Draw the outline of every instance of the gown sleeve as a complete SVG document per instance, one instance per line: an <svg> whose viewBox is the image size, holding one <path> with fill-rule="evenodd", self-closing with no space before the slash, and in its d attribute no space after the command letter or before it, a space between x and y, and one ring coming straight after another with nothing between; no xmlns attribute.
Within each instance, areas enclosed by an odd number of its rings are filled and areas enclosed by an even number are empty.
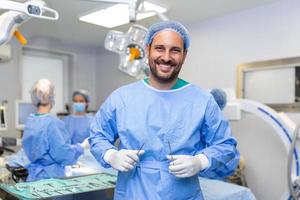
<svg viewBox="0 0 300 200"><path fill-rule="evenodd" d="M237 166L239 161L239 153L236 147L237 143L234 137L232 136L231 129L228 122L224 117L221 111L218 106L215 102L211 97L208 102L205 113L205 118L204 123L201 130L201 139L206 147L197 153L202 153L206 155L210 163L210 167L209 167L203 171L198 175L210 178L219 178L221 179L233 173Z"/></svg>
<svg viewBox="0 0 300 200"><path fill-rule="evenodd" d="M49 127L48 135L49 149L49 153L52 159L61 164L62 165L71 165L76 163L80 155L82 155L84 151L82 147L79 144L71 145L69 136L68 135L67 131L63 122L56 120L58 121L53 121L52 123Z"/></svg>
<svg viewBox="0 0 300 200"><path fill-rule="evenodd" d="M93 119L92 119L90 127L90 134L89 141L91 148L91 152L96 159L102 166L107 168L111 166L110 165L104 161L103 157L107 150L112 149L112 148L116 149L117 148L113 145L118 136L117 130L116 119L116 106L115 106L117 102L113 99L116 99L111 95L104 103L100 108Z"/></svg>

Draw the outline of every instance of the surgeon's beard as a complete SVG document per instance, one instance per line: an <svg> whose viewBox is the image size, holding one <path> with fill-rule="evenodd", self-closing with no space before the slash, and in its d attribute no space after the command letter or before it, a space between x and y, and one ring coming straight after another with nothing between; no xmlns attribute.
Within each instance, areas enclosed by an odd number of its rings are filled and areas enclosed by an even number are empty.
<svg viewBox="0 0 300 200"><path fill-rule="evenodd" d="M159 59L157 59L153 61L154 62L149 61L149 66L151 73L155 80L161 83L165 83L164 84L172 82L177 78L180 72L183 62L177 63L174 62L170 60L167 62L165 62ZM161 64L172 66L170 67L174 68L172 72L169 76L163 76L159 75L159 73L157 69L157 65L158 65Z"/></svg>

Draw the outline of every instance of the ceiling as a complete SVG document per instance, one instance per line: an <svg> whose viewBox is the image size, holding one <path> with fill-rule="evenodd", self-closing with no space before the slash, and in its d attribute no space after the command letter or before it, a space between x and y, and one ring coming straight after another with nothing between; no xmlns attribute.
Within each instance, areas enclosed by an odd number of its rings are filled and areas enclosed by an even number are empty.
<svg viewBox="0 0 300 200"><path fill-rule="evenodd" d="M38 36L43 37L53 38L66 43L91 46L103 46L103 42L106 34L110 29L82 22L78 20L78 17L84 14L101 8L105 8L114 4L110 3L106 3L95 0L44 0L47 4L47 6L56 10L59 12L60 17L58 21L52 21L36 19L32 19L22 26L21 30L27 39ZM167 8L169 10L164 14L170 19L177 20L183 23L192 23L207 19L208 18L219 16L234 12L251 8L276 1L277 0L147 0ZM139 24L148 27L152 23L161 20L156 16L137 22ZM113 28L113 30L123 31L127 31L130 25L125 25Z"/></svg>

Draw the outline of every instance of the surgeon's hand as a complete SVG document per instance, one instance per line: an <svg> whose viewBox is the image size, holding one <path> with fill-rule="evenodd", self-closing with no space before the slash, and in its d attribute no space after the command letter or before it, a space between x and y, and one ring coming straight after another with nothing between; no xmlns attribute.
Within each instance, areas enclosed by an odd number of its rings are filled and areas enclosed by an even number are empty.
<svg viewBox="0 0 300 200"><path fill-rule="evenodd" d="M123 149L118 151L114 149L110 149L105 153L104 158L104 160L108 163L115 169L119 171L126 172L132 170L136 164L139 160L139 156L143 154L144 152L144 150L129 150Z"/></svg>
<svg viewBox="0 0 300 200"><path fill-rule="evenodd" d="M167 155L167 158L171 161L169 167L169 172L175 176L181 178L191 177L197 174L202 170L208 167L209 166L209 162L207 157L203 154L199 154L194 156L188 155Z"/></svg>
<svg viewBox="0 0 300 200"><path fill-rule="evenodd" d="M86 138L80 145L85 149L89 149L90 145L89 146L88 138Z"/></svg>

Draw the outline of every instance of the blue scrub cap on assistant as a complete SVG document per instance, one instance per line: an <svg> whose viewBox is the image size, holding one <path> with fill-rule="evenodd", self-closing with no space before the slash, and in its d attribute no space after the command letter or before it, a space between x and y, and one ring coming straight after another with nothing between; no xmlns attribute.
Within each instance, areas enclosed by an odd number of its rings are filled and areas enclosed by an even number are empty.
<svg viewBox="0 0 300 200"><path fill-rule="evenodd" d="M214 98L216 102L222 111L225 106L226 106L227 102L227 97L226 93L223 90L219 89L212 89L210 92Z"/></svg>
<svg viewBox="0 0 300 200"><path fill-rule="evenodd" d="M50 104L54 105L54 95L55 97L54 90L54 85L47 79L40 79L34 84L30 92L32 101L33 104L37 107L40 105L45 105Z"/></svg>
<svg viewBox="0 0 300 200"><path fill-rule="evenodd" d="M152 27L151 25L146 35L145 40L145 45L149 45L153 42L152 41L156 34L164 30L171 30L179 34L183 40L185 49L188 49L190 45L190 38L189 33L185 27L180 23L175 21L164 21L153 24Z"/></svg>
<svg viewBox="0 0 300 200"><path fill-rule="evenodd" d="M73 92L72 98L73 100L75 96L78 95L82 96L88 104L90 102L90 98L87 91L83 90L77 90Z"/></svg>

